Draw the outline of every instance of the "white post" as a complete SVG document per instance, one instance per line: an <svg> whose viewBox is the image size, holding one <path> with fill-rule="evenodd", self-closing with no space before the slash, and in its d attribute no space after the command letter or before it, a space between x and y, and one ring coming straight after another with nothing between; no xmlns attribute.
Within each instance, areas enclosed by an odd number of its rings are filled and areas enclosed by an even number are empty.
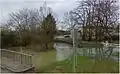
<svg viewBox="0 0 120 74"><path fill-rule="evenodd" d="M74 31L75 33L74 28L73 26L73 34L72 32L73 36L73 72L75 72L75 67L76 63L75 59L76 61L75 53L76 55L75 46L75 35Z"/></svg>

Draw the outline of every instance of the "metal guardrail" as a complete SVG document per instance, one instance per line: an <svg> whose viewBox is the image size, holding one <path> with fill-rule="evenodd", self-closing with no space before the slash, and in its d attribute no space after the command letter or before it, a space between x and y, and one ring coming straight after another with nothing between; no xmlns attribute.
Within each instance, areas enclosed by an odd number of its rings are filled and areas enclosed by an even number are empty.
<svg viewBox="0 0 120 74"><path fill-rule="evenodd" d="M19 52L9 50L5 49L1 49L1 57L6 58L13 60L13 62L17 62L16 61L20 62L20 64L24 64L29 65L32 67L33 66L32 59L32 55L27 54ZM2 58L2 60L3 60L3 59Z"/></svg>
<svg viewBox="0 0 120 74"><path fill-rule="evenodd" d="M28 56L32 56L33 55L22 53L23 52L18 52L10 50L5 49L1 49L1 51L4 50L9 52L14 53L20 54Z"/></svg>

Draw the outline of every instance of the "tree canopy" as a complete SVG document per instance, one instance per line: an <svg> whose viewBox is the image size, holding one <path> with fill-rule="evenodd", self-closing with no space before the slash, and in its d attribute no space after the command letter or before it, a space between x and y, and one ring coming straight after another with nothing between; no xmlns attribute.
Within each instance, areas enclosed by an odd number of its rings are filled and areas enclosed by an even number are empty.
<svg viewBox="0 0 120 74"><path fill-rule="evenodd" d="M41 40L44 40L41 42L43 42L46 48L47 50L48 48L48 44L52 42L53 42L53 38L56 33L56 22L54 18L51 14L52 13L48 14L47 16L43 21L41 27Z"/></svg>

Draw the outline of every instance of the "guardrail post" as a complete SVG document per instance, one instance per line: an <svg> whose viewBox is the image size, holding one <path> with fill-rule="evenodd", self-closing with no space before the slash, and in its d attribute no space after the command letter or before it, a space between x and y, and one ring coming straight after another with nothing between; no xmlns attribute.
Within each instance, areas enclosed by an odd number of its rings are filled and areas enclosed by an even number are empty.
<svg viewBox="0 0 120 74"><path fill-rule="evenodd" d="M27 56L25 56L25 64L27 64Z"/></svg>
<svg viewBox="0 0 120 74"><path fill-rule="evenodd" d="M27 63L29 66L29 56L27 56Z"/></svg>
<svg viewBox="0 0 120 74"><path fill-rule="evenodd" d="M18 52L9 50L4 49L6 50L0 50L3 52L1 54L2 56L7 58L8 59L12 59L14 63L15 62L17 61L21 64L30 65L28 66L32 67L32 55L30 55ZM5 55L5 54L9 54L10 55Z"/></svg>
<svg viewBox="0 0 120 74"><path fill-rule="evenodd" d="M30 56L30 65L32 68L32 56Z"/></svg>
<svg viewBox="0 0 120 74"><path fill-rule="evenodd" d="M21 65L23 63L22 60L22 54L20 54L21 58L20 56L21 60Z"/></svg>
<svg viewBox="0 0 120 74"><path fill-rule="evenodd" d="M13 53L13 58L15 62L15 53Z"/></svg>

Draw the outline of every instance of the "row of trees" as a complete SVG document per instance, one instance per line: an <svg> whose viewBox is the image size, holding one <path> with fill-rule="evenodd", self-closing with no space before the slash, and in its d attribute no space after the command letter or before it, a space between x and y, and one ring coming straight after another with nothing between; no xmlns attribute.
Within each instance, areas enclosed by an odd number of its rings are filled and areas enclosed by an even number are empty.
<svg viewBox="0 0 120 74"><path fill-rule="evenodd" d="M65 18L64 16L65 21L64 22L68 25L69 23L69 28L73 28L76 25L80 25L82 27L83 33L83 40L86 40L86 37L88 37L87 41L88 40L92 40L101 41L105 39L110 41L111 40L112 40L110 32L111 30L113 31L120 28L118 28L119 26L119 21L118 23L119 15L119 9L118 0L81 0L77 2L78 4L78 6L74 9L69 12L65 13ZM118 37L117 38L118 40Z"/></svg>
<svg viewBox="0 0 120 74"><path fill-rule="evenodd" d="M49 43L53 43L52 41L57 29L56 28L56 19L54 19L55 15L51 8L47 7L48 8L42 7L39 8L41 9L31 9L25 8L16 12L10 13L9 19L6 23L2 23L1 28L1 43L2 47L11 46L26 46L30 44L40 44L44 46L47 50L49 47ZM82 36L83 40L89 40L89 41L93 40L97 41L101 41L105 39L110 41L112 36L111 37L110 30L114 31L113 30L117 29L118 32L119 23L118 25L119 14L118 11L119 9L118 4L118 0L81 0L77 2L78 4L78 6L74 9L69 12L65 13L65 15L62 22L62 26L64 24L66 25L63 27L67 27L70 31L74 26L77 26L78 25L82 27ZM88 37L88 39L85 38ZM53 16L54 14L54 18ZM80 29L79 27L78 29ZM58 20L57 21L58 23Z"/></svg>
<svg viewBox="0 0 120 74"><path fill-rule="evenodd" d="M12 46L25 46L33 44L35 45L36 44L43 45L45 49L52 49L50 48L49 47L50 44L53 49L53 43L52 45L54 35L56 34L56 21L54 17L53 18L54 13L53 13L51 8L47 8L47 12L43 9L45 9L44 7L40 7L40 9L29 9L27 8L20 10L17 12L10 13L10 17L8 21L6 23L2 23L1 28L1 46L2 48Z"/></svg>

